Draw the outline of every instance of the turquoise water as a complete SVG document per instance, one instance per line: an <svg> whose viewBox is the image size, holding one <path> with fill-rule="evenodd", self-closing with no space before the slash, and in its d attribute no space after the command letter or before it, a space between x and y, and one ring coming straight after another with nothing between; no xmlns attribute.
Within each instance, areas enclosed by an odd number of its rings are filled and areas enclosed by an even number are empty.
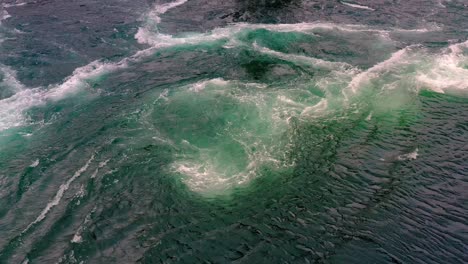
<svg viewBox="0 0 468 264"><path fill-rule="evenodd" d="M465 263L467 246L468 72L467 7L463 1L440 1L423 7L419 2L399 5L356 2L317 3L282 1L216 3L179 0L166 3L113 1L65 3L53 2L5 2L2 7L0 77L0 263L233 263ZM396 16L379 21L388 11ZM423 20L419 12L432 14Z"/></svg>

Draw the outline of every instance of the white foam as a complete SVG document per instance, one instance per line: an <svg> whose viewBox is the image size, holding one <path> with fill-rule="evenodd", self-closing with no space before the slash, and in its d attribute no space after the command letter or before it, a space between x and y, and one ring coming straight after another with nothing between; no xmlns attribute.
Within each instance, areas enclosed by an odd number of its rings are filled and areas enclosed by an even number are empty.
<svg viewBox="0 0 468 264"><path fill-rule="evenodd" d="M453 90L468 90L468 57L464 53L465 48L468 52L468 41L465 42L451 45L446 49L442 55L436 55L430 69L426 72L421 72L416 78L421 84L424 87L439 93L444 93Z"/></svg>
<svg viewBox="0 0 468 264"><path fill-rule="evenodd" d="M42 211L38 217L30 224L28 226L23 232L24 233L25 232L35 224L43 220L51 209L60 203L61 200L65 192L69 187L72 182L88 169L89 166L94 159L94 153L89 160L85 163L85 165L75 172L72 177L59 187L59 189L54 197L46 206Z"/></svg>
<svg viewBox="0 0 468 264"><path fill-rule="evenodd" d="M404 58L413 46L408 46L392 54L387 60L383 61L360 73L355 76L348 85L348 89L355 93L356 93L359 87L373 79L377 77L383 72L388 71L398 65L402 65L408 61Z"/></svg>
<svg viewBox="0 0 468 264"><path fill-rule="evenodd" d="M82 224L75 233L71 241L71 243L82 243L83 241L82 235L81 235L84 229L86 224L90 222L91 218L91 214L95 213L96 207L94 207L89 214L87 214Z"/></svg>
<svg viewBox="0 0 468 264"><path fill-rule="evenodd" d="M413 160L417 159L418 155L419 155L418 152L419 151L417 147L413 152L408 153L400 155L399 157L398 155L398 160Z"/></svg>
<svg viewBox="0 0 468 264"><path fill-rule="evenodd" d="M141 27L140 27L135 35L135 39L140 43L144 43L149 44L155 47L163 47L173 45L171 40L168 44L163 42L170 40L173 37L159 33L158 25L161 20L160 16L170 10L184 4L188 0L178 0L173 2L162 4L156 5L147 13L143 15L143 19L147 22Z"/></svg>
<svg viewBox="0 0 468 264"><path fill-rule="evenodd" d="M225 46L230 48L243 44L239 40L233 39L235 35L245 30L251 30L264 29L277 32L297 32L313 34L312 31L318 29L334 31L355 32L373 32L378 34L382 34L392 32L411 32L418 33L425 32L433 30L428 28L407 30L401 29L385 29L373 28L368 26L347 24L337 24L329 23L316 22L312 23L280 24L258 24L238 23L232 24L226 27L217 28L205 33L195 33L178 36L174 36L160 33L154 26L150 26L140 27L135 35L135 39L142 44L147 44L157 48L161 48L179 45L190 45L211 42L228 38L229 42Z"/></svg>
<svg viewBox="0 0 468 264"><path fill-rule="evenodd" d="M259 142L256 144L246 143L239 139L236 140L245 147L248 157L248 164L243 168L239 170L235 173L226 171L222 168L219 168L219 164L214 160L210 149L199 149L200 157L194 160L192 158L186 159L180 159L172 164L172 169L176 172L186 176L184 179L185 183L194 191L206 194L215 193L222 191L225 191L233 186L238 186L243 184L255 177L256 173L261 166L266 164L270 164L278 167L286 165L272 157L272 153L267 150L252 152L248 150L253 146L264 148Z"/></svg>
<svg viewBox="0 0 468 264"><path fill-rule="evenodd" d="M341 1L341 3L347 6L349 6L355 8L367 10L374 11L376 10L367 6L356 4L351 3L347 2Z"/></svg>
<svg viewBox="0 0 468 264"><path fill-rule="evenodd" d="M59 100L65 97L75 93L79 91L88 86L88 80L119 69L127 67L127 63L128 59L125 59L117 63L103 63L98 61L94 61L85 66L75 69L71 76L65 79L65 81L61 84L48 90L45 94L46 99L53 100Z"/></svg>
<svg viewBox="0 0 468 264"><path fill-rule="evenodd" d="M229 84L229 82L221 78L214 78L216 79L207 80L195 83L196 84L190 85L192 86L188 89L191 91L195 92L199 92L205 89L206 86L211 84L213 85L224 86Z"/></svg>
<svg viewBox="0 0 468 264"><path fill-rule="evenodd" d="M87 65L78 68L59 85L51 85L46 89L41 87L37 88L27 88L17 80L14 71L6 67L0 68L4 74L3 83L6 83L8 87L13 87L16 92L13 96L0 100L0 132L4 130L24 125L30 122L25 113L30 108L43 105L49 101L57 101L81 91L86 88L89 88L88 81L110 72L127 67L127 62L139 59L138 54L137 55L122 60L116 63L103 63L98 61L94 61Z"/></svg>
<svg viewBox="0 0 468 264"><path fill-rule="evenodd" d="M230 38L234 33L224 28L216 29L209 33L197 33L187 34L183 36L175 37L171 35L164 34L152 31L146 28L139 28L135 36L138 42L142 44L146 44L150 45L155 48L163 48L181 45L192 45L211 42L224 39Z"/></svg>
<svg viewBox="0 0 468 264"><path fill-rule="evenodd" d="M17 80L15 71L4 65L0 65L0 70L2 79L0 79L0 83L3 87L3 89L9 89L14 95L0 100L0 131L13 127L23 125L27 120L23 116L23 110L37 104L37 103L41 101L37 89L28 90L22 83Z"/></svg>
<svg viewBox="0 0 468 264"><path fill-rule="evenodd" d="M96 168L94 172L91 176L91 178L95 178L97 175L100 169L106 166L110 160L111 159L108 159L104 161L99 163L98 167Z"/></svg>
<svg viewBox="0 0 468 264"><path fill-rule="evenodd" d="M301 113L301 116L305 116L305 115L309 116L313 114L313 115L317 115L317 114L322 112L328 108L328 100L326 99L322 99L318 104L311 106L306 107Z"/></svg>
<svg viewBox="0 0 468 264"><path fill-rule="evenodd" d="M11 16L5 9L1 9L3 10L0 10L0 26L2 22L2 21L7 19L11 17Z"/></svg>
<svg viewBox="0 0 468 264"><path fill-rule="evenodd" d="M38 88L33 89L27 89L19 92L8 98L0 100L0 132L7 129L22 126L29 122L28 118L24 116L24 112L31 107L40 105L44 103L43 96L43 92Z"/></svg>
<svg viewBox="0 0 468 264"><path fill-rule="evenodd" d="M5 4L3 6L6 8L14 7L23 6L27 4L26 2L21 2L17 3Z"/></svg>
<svg viewBox="0 0 468 264"><path fill-rule="evenodd" d="M195 83L195 84L174 89L168 99L172 104L179 105L193 97L213 98L220 103L225 102L241 112L245 111L240 118L227 121L223 127L215 127L215 132L219 140L230 142L237 149L243 153L232 157L230 150L226 150L218 144L190 142L186 139L171 138L171 135L167 135L171 141L179 142L176 149L182 150L181 154L175 155L174 162L169 166L172 171L183 176L183 180L191 190L208 195L228 190L232 187L241 185L258 175L258 170L264 166L279 168L286 168L294 163L286 157L285 150L288 146L289 136L284 137L289 127L289 122L292 117L309 119L321 113L326 109L328 104L326 99L318 100L317 96L308 91L301 88L284 89L284 87L270 87L265 91L265 85L255 83L245 83L238 81L232 81L216 78ZM229 163L231 159L235 159L232 164Z"/></svg>
<svg viewBox="0 0 468 264"><path fill-rule="evenodd" d="M303 63L321 68L331 69L335 70L338 69L342 71L353 69L354 67L346 63L342 62L332 62L324 60L306 56L301 55L289 54L276 51L263 47L259 46L255 41L252 47L256 50L265 54L270 54L268 55L274 56L283 60L295 62Z"/></svg>
<svg viewBox="0 0 468 264"><path fill-rule="evenodd" d="M77 233L75 235L74 233L73 239L70 241L73 243L81 243L83 240L81 235Z"/></svg>
<svg viewBox="0 0 468 264"><path fill-rule="evenodd" d="M34 168L38 166L39 164L39 159L37 159L28 167Z"/></svg>
<svg viewBox="0 0 468 264"><path fill-rule="evenodd" d="M178 0L176 1L159 5L155 5L153 9L148 13L148 17L157 23L160 23L161 20L160 15L164 14L165 13L171 9L175 8L187 2L187 0Z"/></svg>
<svg viewBox="0 0 468 264"><path fill-rule="evenodd" d="M0 69L1 75L0 84L9 88L14 92L18 92L25 89L25 87L17 78L17 73L13 69L9 67L4 65L0 65Z"/></svg>

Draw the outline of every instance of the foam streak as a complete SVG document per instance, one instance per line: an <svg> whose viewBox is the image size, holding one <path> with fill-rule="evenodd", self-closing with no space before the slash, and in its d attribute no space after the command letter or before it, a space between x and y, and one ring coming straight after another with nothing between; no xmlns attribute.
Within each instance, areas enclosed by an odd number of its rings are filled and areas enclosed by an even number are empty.
<svg viewBox="0 0 468 264"><path fill-rule="evenodd" d="M80 175L86 171L91 163L94 159L94 153L89 160L78 170L77 170L71 178L59 187L59 189L53 199L46 206L42 211L38 217L23 231L23 233L29 230L32 226L41 221L45 218L49 211L54 207L59 204L64 194L69 188L71 183L77 179Z"/></svg>

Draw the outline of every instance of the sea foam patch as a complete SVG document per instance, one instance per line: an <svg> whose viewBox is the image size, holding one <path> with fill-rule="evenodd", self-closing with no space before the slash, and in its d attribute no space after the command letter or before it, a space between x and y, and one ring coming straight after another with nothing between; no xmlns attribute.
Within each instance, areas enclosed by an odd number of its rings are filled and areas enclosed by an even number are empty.
<svg viewBox="0 0 468 264"><path fill-rule="evenodd" d="M261 169L266 168L278 170L289 168L294 162L287 157L287 150L291 144L289 131L291 120L295 118L299 120L312 118L327 110L327 101L306 90L298 89L285 89L278 87L269 87L260 83L249 83L236 80L227 80L218 78L196 82L190 85L172 89L166 100L157 100L150 113L144 115L143 123L153 123L158 129L160 136L167 139L157 141L162 144L166 143L175 150L174 160L168 168L174 173L180 175L190 189L205 195L224 193L233 188L241 186L258 176ZM176 131L171 129L177 125Z"/></svg>
<svg viewBox="0 0 468 264"><path fill-rule="evenodd" d="M465 42L451 45L440 54L434 55L428 69L421 72L417 77L417 79L423 87L426 87L436 92L443 93L464 91L468 90L468 41Z"/></svg>

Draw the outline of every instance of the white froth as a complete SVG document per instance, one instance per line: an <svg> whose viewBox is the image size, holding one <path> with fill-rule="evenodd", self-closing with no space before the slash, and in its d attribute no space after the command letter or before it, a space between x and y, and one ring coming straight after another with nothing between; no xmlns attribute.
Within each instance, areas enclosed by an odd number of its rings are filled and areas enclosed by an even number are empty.
<svg viewBox="0 0 468 264"><path fill-rule="evenodd" d="M1 9L3 10L0 10L0 26L2 22L2 21L7 19L11 17L11 16L5 9Z"/></svg>
<svg viewBox="0 0 468 264"><path fill-rule="evenodd" d="M21 6L23 6L27 4L26 2L21 2L17 3L7 4L2 5L6 8Z"/></svg>
<svg viewBox="0 0 468 264"><path fill-rule="evenodd" d="M0 84L9 88L14 92L18 92L25 89L25 87L17 78L17 72L12 69L11 68L4 65L0 65L0 70L2 78L0 80Z"/></svg>
<svg viewBox="0 0 468 264"><path fill-rule="evenodd" d="M43 220L51 209L60 203L61 200L65 192L69 187L72 182L88 169L89 166L94 159L94 153L89 160L80 169L76 171L72 177L59 187L59 189L53 199L46 206L42 211L38 217L30 224L28 226L23 232L23 233L30 229L33 225Z"/></svg>
<svg viewBox="0 0 468 264"><path fill-rule="evenodd" d="M418 155L419 155L418 152L419 151L417 147L413 152L408 153L400 155L399 157L398 155L398 160L413 160L417 159Z"/></svg>
<svg viewBox="0 0 468 264"><path fill-rule="evenodd" d="M395 28L393 29L380 29L362 25L342 24L325 23L319 22L313 23L279 24L260 24L238 23L232 24L227 27L220 28L216 28L209 32L205 33L199 33L187 34L183 36L174 36L160 33L156 26L151 23L143 27L140 27L135 35L135 39L142 44L147 44L157 48L161 48L179 45L190 45L215 41L223 39L229 39L229 42L224 47L231 48L244 44L233 37L240 32L244 30L251 30L264 29L277 32L297 32L313 34L313 30L319 29L326 30L336 30L346 32L373 32L379 34L387 34L391 32L408 32L418 33L427 32L436 29L427 29L429 28L407 30Z"/></svg>
<svg viewBox="0 0 468 264"><path fill-rule="evenodd" d="M274 56L283 60L290 61L298 63L303 63L321 68L324 68L334 70L339 70L343 71L348 70L354 67L344 62L332 62L316 58L301 55L289 54L284 53L272 50L265 47L260 47L255 41L253 45L255 50L268 55Z"/></svg>
<svg viewBox="0 0 468 264"><path fill-rule="evenodd" d="M303 111L301 112L301 116L307 116L316 115L322 112L328 108L328 100L326 99L322 99L318 104L311 106L305 107Z"/></svg>
<svg viewBox="0 0 468 264"><path fill-rule="evenodd" d="M157 99L154 101L156 102L161 100L166 101L168 101L168 97L167 97L169 93L169 90L168 89L164 89L163 92L161 92Z"/></svg>
<svg viewBox="0 0 468 264"><path fill-rule="evenodd" d="M73 239L70 241L73 243L81 243L83 240L81 235L79 234L74 234Z"/></svg>
<svg viewBox="0 0 468 264"><path fill-rule="evenodd" d="M191 91L195 92L199 92L205 89L206 86L211 84L214 85L220 86L224 86L229 84L229 82L221 78L217 78L215 79L207 80L195 83L188 89Z"/></svg>
<svg viewBox="0 0 468 264"><path fill-rule="evenodd" d="M321 99L306 90L298 88L287 89L271 87L265 92L265 85L254 83L245 83L238 81L229 81L219 78L194 83L187 89L183 87L174 91L168 99L172 103L181 103L176 100L187 100L187 93L192 92L195 97L214 97L222 101L222 97L233 99L230 103L238 104L239 108L256 114L244 116L241 123L227 121L226 126L216 131L217 135L228 141L235 141L238 148L242 149L244 157L238 157L219 149L217 145L200 146L185 139L180 139L180 144L178 148L186 149L185 153L174 156L174 162L169 166L172 171L183 176L183 180L191 190L208 195L228 190L234 186L242 185L256 176L260 168L267 166L277 168L286 168L292 165L292 161L288 161L284 150L289 146L286 138L282 138L280 143L274 141L285 136L289 127L289 122L292 117L310 119L327 109L328 103L326 99ZM263 127L268 127L268 132L257 132L258 126ZM236 164L231 167L226 165L230 159L236 159ZM252 126L253 121L257 124Z"/></svg>
<svg viewBox="0 0 468 264"><path fill-rule="evenodd" d="M8 89L15 94L14 95L0 100L0 131L13 127L17 127L25 124L28 120L23 115L23 110L35 105L38 104L42 101L40 97L38 89L32 89L28 90L22 83L17 80L15 71L8 67L0 64L0 70L2 78L0 82L4 89Z"/></svg>
<svg viewBox="0 0 468 264"><path fill-rule="evenodd" d="M144 26L140 27L134 37L140 43L145 44L149 44L156 47L163 47L172 45L171 36L160 34L157 26L161 20L160 16L170 10L184 4L188 0L178 0L173 2L157 5L154 6L149 12L144 15L144 19L146 22ZM165 43L165 41L170 41L169 43Z"/></svg>
<svg viewBox="0 0 468 264"><path fill-rule="evenodd" d="M34 106L38 106L44 103L43 93L40 89L37 88L33 89L29 89L21 91L8 98L0 100L0 132L7 129L25 125L29 122L28 118L24 116L24 112L28 109Z"/></svg>
<svg viewBox="0 0 468 264"><path fill-rule="evenodd" d="M39 159L37 159L28 167L34 168L38 166L39 164Z"/></svg>
<svg viewBox="0 0 468 264"><path fill-rule="evenodd" d="M115 64L109 63L103 63L98 61L94 61L89 64L79 68L75 69L71 76L65 79L63 83L47 91L45 97L50 100L58 100L62 99L66 96L68 96L77 92L88 86L87 80L95 78L107 73L123 68L127 67L127 60L125 59Z"/></svg>
<svg viewBox="0 0 468 264"><path fill-rule="evenodd" d="M377 77L383 72L389 71L393 68L398 65L402 65L408 61L404 58L406 57L408 51L414 46L408 46L392 54L389 59L385 60L358 74L354 77L348 85L348 89L352 91L352 93L356 93L359 87L373 79Z"/></svg>
<svg viewBox="0 0 468 264"><path fill-rule="evenodd" d="M347 6L349 6L355 8L367 10L374 11L376 10L367 6L356 4L351 3L342 1L341 3Z"/></svg>
<svg viewBox="0 0 468 264"><path fill-rule="evenodd" d="M85 227L85 225L89 223L91 219L91 214L95 213L96 207L94 207L89 214L87 214L82 224L75 233L71 241L71 243L82 243L83 241L82 235L81 235Z"/></svg>
<svg viewBox="0 0 468 264"><path fill-rule="evenodd" d="M0 67L4 77L2 82L16 92L13 96L0 100L0 132L7 129L22 126L28 123L29 120L25 113L30 108L43 105L49 101L56 101L77 93L89 87L88 80L96 78L110 72L127 67L129 61L134 61L140 59L139 54L133 56L122 60L116 63L103 63L98 61L94 61L87 65L77 68L70 76L66 78L62 84L49 86L47 89L41 88L27 88L16 79L16 73L7 67Z"/></svg>
<svg viewBox="0 0 468 264"><path fill-rule="evenodd" d="M423 87L426 87L438 93L444 93L451 90L468 90L468 59L466 55L464 55L464 50L468 50L468 40L467 42L451 45L446 50L442 55L437 55L429 71L420 73L417 77L417 80L421 83Z"/></svg>
<svg viewBox="0 0 468 264"><path fill-rule="evenodd" d="M178 0L176 1L159 5L155 5L153 9L148 13L148 17L157 23L160 23L161 20L160 15L161 15L165 13L171 9L175 8L187 2L187 0Z"/></svg>
<svg viewBox="0 0 468 264"><path fill-rule="evenodd" d="M104 161L99 163L98 167L96 168L94 172L91 176L91 178L95 178L97 175L100 169L106 166L110 160L111 159L108 159Z"/></svg>

